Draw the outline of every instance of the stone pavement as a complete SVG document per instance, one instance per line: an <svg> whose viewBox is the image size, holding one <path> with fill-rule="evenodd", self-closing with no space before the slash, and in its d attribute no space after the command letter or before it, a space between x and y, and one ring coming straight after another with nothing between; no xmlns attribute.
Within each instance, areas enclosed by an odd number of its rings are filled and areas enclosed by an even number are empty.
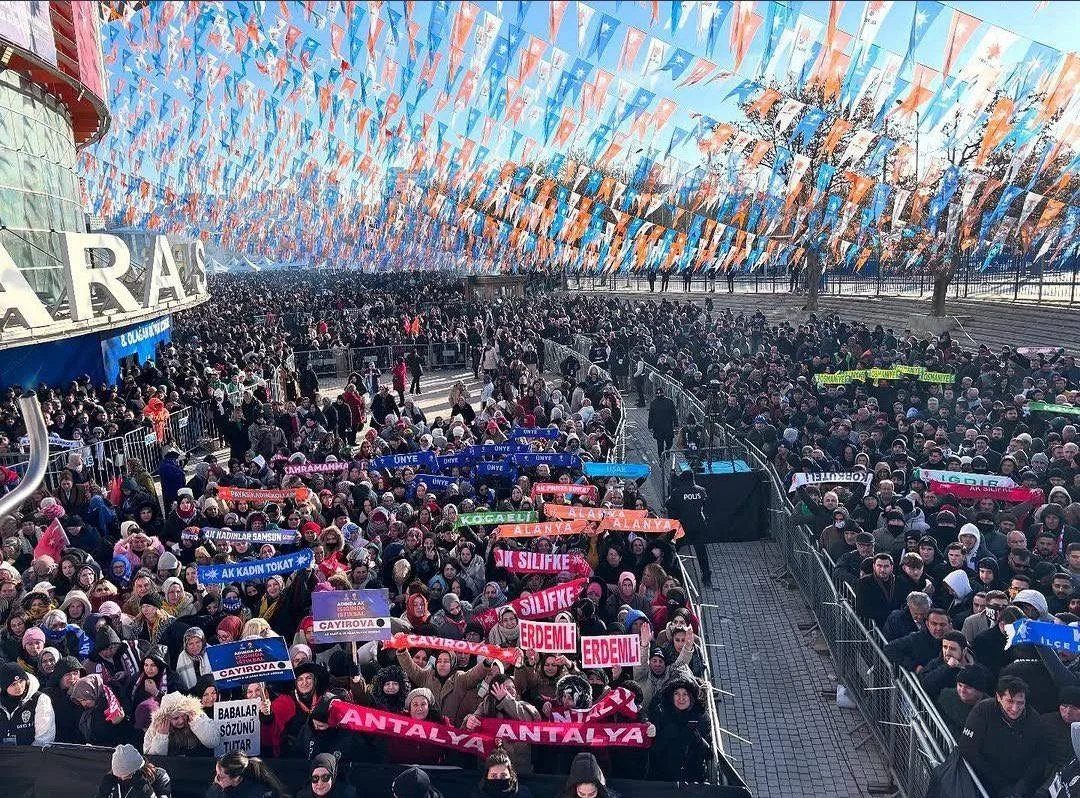
<svg viewBox="0 0 1080 798"><path fill-rule="evenodd" d="M720 724L732 734L721 734L721 744L755 796L762 798L854 798L868 795L867 785L887 782L887 770L873 740L856 747L869 735L857 710L839 709L832 696L822 696L822 689L835 687L829 655L816 653L799 627L814 620L800 592L770 575L783 569L781 556L771 541L718 544L708 547L714 586L700 596L703 629L716 687L733 695L717 693ZM644 493L651 504L662 501L662 484L654 440L647 428L647 410L630 406L628 417L627 462L648 462L654 470ZM697 582L699 573L693 558L683 560ZM637 397L627 394L631 406Z"/></svg>

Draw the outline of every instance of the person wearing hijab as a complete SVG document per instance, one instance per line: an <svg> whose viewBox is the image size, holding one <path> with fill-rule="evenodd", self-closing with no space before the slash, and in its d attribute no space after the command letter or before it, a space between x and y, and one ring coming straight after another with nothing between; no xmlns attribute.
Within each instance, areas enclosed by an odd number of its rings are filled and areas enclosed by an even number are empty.
<svg viewBox="0 0 1080 798"><path fill-rule="evenodd" d="M296 798L356 798L357 794L356 788L338 779L338 760L332 753L322 753L315 756L312 761L309 784L299 791Z"/></svg>
<svg viewBox="0 0 1080 798"><path fill-rule="evenodd" d="M454 722L460 722L459 712L466 694L474 692L489 671L489 666L480 657L472 668L462 671L455 667L455 656L452 652L440 651L436 652L434 665L419 667L406 649L397 649L397 662L412 684L413 688L425 688L432 696L431 701L432 707Z"/></svg>
<svg viewBox="0 0 1080 798"><path fill-rule="evenodd" d="M183 639L183 649L178 656L175 671L180 688L185 691L193 688L199 678L211 674L211 669L206 649L206 637L204 632L199 626L193 626L186 630Z"/></svg>
<svg viewBox="0 0 1080 798"><path fill-rule="evenodd" d="M83 709L79 722L79 729L84 742L91 745L112 747L124 742L132 741L136 736L120 702L111 688L105 684L100 674L90 674L79 679L70 690L70 698Z"/></svg>
<svg viewBox="0 0 1080 798"><path fill-rule="evenodd" d="M0 744L46 747L52 744L56 737L56 724L52 703L48 695L40 691L37 679L26 673L17 663L5 663L0 666Z"/></svg>
<svg viewBox="0 0 1080 798"><path fill-rule="evenodd" d="M316 705L325 693L329 682L329 674L325 666L309 660L295 670L295 688L290 692L284 692L274 699L271 706L273 719L271 739L267 741L276 757L296 748L299 733L308 720Z"/></svg>

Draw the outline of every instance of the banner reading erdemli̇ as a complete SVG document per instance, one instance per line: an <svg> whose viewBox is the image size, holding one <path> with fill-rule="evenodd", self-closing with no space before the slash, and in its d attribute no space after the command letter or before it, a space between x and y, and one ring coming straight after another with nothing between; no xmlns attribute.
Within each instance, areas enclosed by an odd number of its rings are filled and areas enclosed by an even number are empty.
<svg viewBox="0 0 1080 798"><path fill-rule="evenodd" d="M313 633L316 642L321 644L354 641L389 640L391 636L389 599L387 589L361 589L344 591L320 591L312 594Z"/></svg>
<svg viewBox="0 0 1080 798"><path fill-rule="evenodd" d="M575 623L551 623L535 621L521 620L519 624L519 642L522 649L536 651L542 653L577 653L577 627Z"/></svg>
<svg viewBox="0 0 1080 798"><path fill-rule="evenodd" d="M291 681L294 677L292 665L284 638L274 636L213 645L206 649L215 684L220 689L227 689L261 681Z"/></svg>
<svg viewBox="0 0 1080 798"><path fill-rule="evenodd" d="M868 488L873 480L873 474L869 472L835 472L813 473L798 472L793 475L792 482L788 492L793 492L802 487L808 485L835 484L852 483L861 484Z"/></svg>
<svg viewBox="0 0 1080 798"><path fill-rule="evenodd" d="M293 553L272 558L229 564L216 564L208 566L198 566L198 581L203 584L224 584L234 582L257 581L265 580L271 576L287 574L311 566L313 562L313 553L309 548Z"/></svg>
<svg viewBox="0 0 1080 798"><path fill-rule="evenodd" d="M603 668L615 666L632 667L640 665L641 647L639 635L609 635L581 637L581 658L582 668Z"/></svg>

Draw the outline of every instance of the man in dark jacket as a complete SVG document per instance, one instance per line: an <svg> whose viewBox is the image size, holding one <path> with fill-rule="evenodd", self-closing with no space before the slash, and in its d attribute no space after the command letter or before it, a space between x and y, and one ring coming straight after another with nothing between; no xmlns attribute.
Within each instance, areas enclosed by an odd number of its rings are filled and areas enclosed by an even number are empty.
<svg viewBox="0 0 1080 798"><path fill-rule="evenodd" d="M947 613L939 608L935 608L930 611L924 628L889 643L884 652L891 662L913 672L918 673L942 652L942 640L951 627Z"/></svg>
<svg viewBox="0 0 1080 798"><path fill-rule="evenodd" d="M673 482L671 492L667 501L667 509L669 516L680 521L686 534L679 542L680 546L688 545L692 547L700 569L704 585L711 586L711 573L704 541L709 525L706 509L708 500L708 495L705 489L694 480L692 471L688 468L683 468Z"/></svg>
<svg viewBox="0 0 1080 798"><path fill-rule="evenodd" d="M985 699L972 709L958 742L960 753L973 768L982 783L995 798L1008 798L1030 795L1042 781L1047 759L1047 741L1043 720L1026 706L1027 686L1022 680L1014 677L1002 677L998 683L995 697Z"/></svg>
<svg viewBox="0 0 1080 798"><path fill-rule="evenodd" d="M649 407L648 416L648 427L651 431L657 443L657 450L658 458L662 459L665 451L671 448L674 440L674 432L677 421L677 410L673 401L665 395L663 386L657 386L656 395Z"/></svg>
<svg viewBox="0 0 1080 798"><path fill-rule="evenodd" d="M1073 757L1072 738L1072 724L1080 722L1080 685L1067 685L1059 691L1059 706L1054 711L1042 714L1042 719L1047 731L1047 754L1049 767L1056 771L1068 764Z"/></svg>
<svg viewBox="0 0 1080 798"><path fill-rule="evenodd" d="M856 587L856 609L858 617L866 624L872 622L878 626L883 626L891 612L900 607L901 600L897 591L893 559L889 554L879 553L874 557L872 574L860 578Z"/></svg>
<svg viewBox="0 0 1080 798"><path fill-rule="evenodd" d="M1036 798L1080 798L1080 723L1073 723L1070 729L1071 760L1058 770L1045 789L1036 794Z"/></svg>

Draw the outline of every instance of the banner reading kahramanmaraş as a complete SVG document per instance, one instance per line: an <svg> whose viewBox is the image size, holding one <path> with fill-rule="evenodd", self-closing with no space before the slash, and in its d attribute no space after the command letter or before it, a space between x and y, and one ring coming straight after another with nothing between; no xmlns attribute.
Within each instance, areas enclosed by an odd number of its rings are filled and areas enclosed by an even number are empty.
<svg viewBox="0 0 1080 798"><path fill-rule="evenodd" d="M202 584L221 584L250 581L261 581L275 575L283 575L311 566L313 562L313 553L309 548L293 553L272 558L229 564L217 564L206 566L198 566L198 581Z"/></svg>

